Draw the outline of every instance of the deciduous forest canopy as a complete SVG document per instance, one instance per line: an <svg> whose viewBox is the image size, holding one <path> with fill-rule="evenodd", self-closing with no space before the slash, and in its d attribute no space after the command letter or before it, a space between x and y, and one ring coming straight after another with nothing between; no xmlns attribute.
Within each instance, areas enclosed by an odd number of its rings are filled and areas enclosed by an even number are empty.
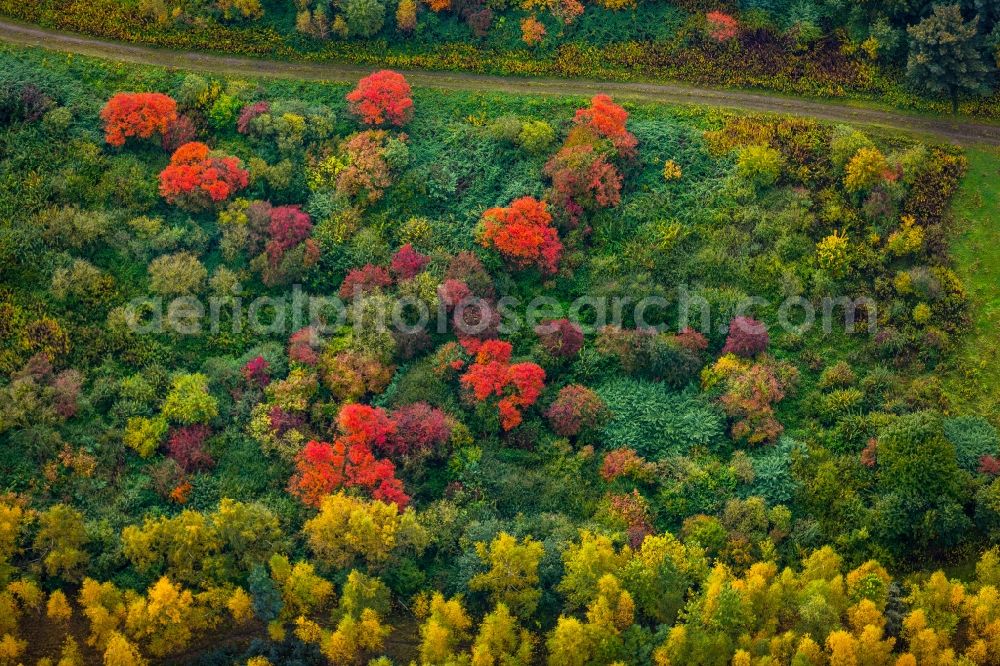
<svg viewBox="0 0 1000 666"><path fill-rule="evenodd" d="M576 98L445 92L414 88L399 72L379 67L352 86L213 76L0 46L0 664L392 665L451 666L986 664L1000 663L1000 440L988 343L970 351L970 339L995 339L979 283L966 283L996 248L955 251L965 234L996 239L996 211L958 217L984 205L963 181L997 183L1000 158L892 133L783 117L627 103L604 94ZM126 12L152 42L248 35L246 46L393 43L388 56L434 54L433 43L461 41L551 65L581 43L619 55L667 40L672 54L707 75L737 58L785 58L813 91L894 92L928 104L992 114L996 6L982 1L951 8L911 2L600 3L314 2L105 0L1 7L4 11L100 33ZM934 33L951 30L967 36L945 59ZM930 88L918 93L905 84L906 70ZM963 73L932 71L947 60Z"/></svg>

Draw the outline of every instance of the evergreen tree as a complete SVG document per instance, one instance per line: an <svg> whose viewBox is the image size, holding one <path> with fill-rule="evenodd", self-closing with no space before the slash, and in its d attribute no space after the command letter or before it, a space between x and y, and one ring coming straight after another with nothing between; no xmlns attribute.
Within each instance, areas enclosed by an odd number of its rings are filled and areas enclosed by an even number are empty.
<svg viewBox="0 0 1000 666"><path fill-rule="evenodd" d="M959 96L964 93L977 93L984 90L987 67L983 61L976 42L978 17L968 22L964 22L959 5L939 5L934 7L933 14L915 25L908 28L911 43L907 69L908 76L917 85L923 87L933 94L948 94L952 102L953 113L957 113Z"/></svg>

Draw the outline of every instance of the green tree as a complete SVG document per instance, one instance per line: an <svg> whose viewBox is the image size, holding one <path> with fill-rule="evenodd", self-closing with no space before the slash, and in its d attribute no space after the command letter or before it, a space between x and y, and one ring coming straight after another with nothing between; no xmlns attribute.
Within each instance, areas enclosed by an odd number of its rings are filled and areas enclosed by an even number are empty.
<svg viewBox="0 0 1000 666"><path fill-rule="evenodd" d="M351 36L369 37L380 31L384 23L385 11L385 5L378 0L347 0L345 8L345 18Z"/></svg>
<svg viewBox="0 0 1000 666"><path fill-rule="evenodd" d="M171 390L167 396L162 408L162 415L170 421L185 424L207 423L218 414L218 401L209 393L207 376L200 374L180 374L173 379Z"/></svg>
<svg viewBox="0 0 1000 666"><path fill-rule="evenodd" d="M919 546L925 550L933 545L940 547L957 542L970 523L963 510L962 483L954 448L945 438L940 417L932 412L920 412L900 417L882 430L878 439L877 458L880 499L877 507L885 537L896 545Z"/></svg>
<svg viewBox="0 0 1000 666"><path fill-rule="evenodd" d="M968 22L964 21L958 4L934 6L932 15L907 30L910 36L910 53L907 64L907 76L916 84L935 94L946 94L951 98L953 114L958 112L959 95L983 92L985 88L985 79L988 69L982 58L976 41L978 17Z"/></svg>

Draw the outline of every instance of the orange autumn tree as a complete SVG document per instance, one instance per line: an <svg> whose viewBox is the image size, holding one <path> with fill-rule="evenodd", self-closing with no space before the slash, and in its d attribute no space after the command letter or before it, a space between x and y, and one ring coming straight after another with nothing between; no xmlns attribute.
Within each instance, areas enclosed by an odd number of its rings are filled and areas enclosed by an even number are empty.
<svg viewBox="0 0 1000 666"><path fill-rule="evenodd" d="M376 459L373 448L389 448L389 440L396 437L396 425L382 409L360 404L348 404L342 408L338 417L338 427L342 434L333 443L310 441L297 456L295 473L290 481L289 491L310 506L319 506L324 496L343 488L358 488L369 491L372 497L383 502L394 503L402 509L410 501L403 489L402 482L395 477L395 466L388 459Z"/></svg>
<svg viewBox="0 0 1000 666"><path fill-rule="evenodd" d="M481 242L483 246L495 248L512 266L518 269L537 267L544 273L555 274L563 248L545 203L529 196L517 199L506 208L493 208L484 212L481 223Z"/></svg>
<svg viewBox="0 0 1000 666"><path fill-rule="evenodd" d="M546 30L543 24L534 16L529 16L522 19L520 24L522 35L522 41L529 46L533 46L540 43L544 38L546 34Z"/></svg>
<svg viewBox="0 0 1000 666"><path fill-rule="evenodd" d="M403 75L390 70L381 70L361 79L355 89L346 96L352 113L356 115L366 124L378 126L389 124L401 127L413 117L413 103L410 87Z"/></svg>
<svg viewBox="0 0 1000 666"><path fill-rule="evenodd" d="M504 430L511 430L522 422L522 410L534 404L539 398L544 387L545 371L535 363L527 362L511 364L512 347L509 342L498 340L488 340L481 343L474 362L460 379L461 384L468 389L477 401L483 402L495 396L500 398L498 403L501 425Z"/></svg>
<svg viewBox="0 0 1000 666"><path fill-rule="evenodd" d="M129 93L121 92L111 97L100 112L100 117L103 122L106 141L113 146L123 146L129 137L147 139L157 135L164 135L170 126L178 118L176 102L168 96L160 93Z"/></svg>
<svg viewBox="0 0 1000 666"><path fill-rule="evenodd" d="M169 164L161 173L159 191L168 202L190 210L198 210L208 208L227 199L233 194L248 185L249 175L237 157L213 154L206 144L198 142L190 142L179 147L172 156Z"/></svg>
<svg viewBox="0 0 1000 666"><path fill-rule="evenodd" d="M634 157L638 142L635 136L626 129L626 122L629 114L624 108L613 102L612 98L605 94L599 94L592 97L590 107L578 109L574 117L574 123L579 127L587 128L600 137L609 139L620 157Z"/></svg>

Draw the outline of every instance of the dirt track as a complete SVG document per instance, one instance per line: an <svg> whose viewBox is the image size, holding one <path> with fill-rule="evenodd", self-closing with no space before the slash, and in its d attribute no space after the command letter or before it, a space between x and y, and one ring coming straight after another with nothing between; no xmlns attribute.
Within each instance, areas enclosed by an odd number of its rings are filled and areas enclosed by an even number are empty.
<svg viewBox="0 0 1000 666"><path fill-rule="evenodd" d="M649 102L701 105L809 117L821 120L879 126L912 133L923 134L965 145L977 144L1000 145L1000 125L958 121L861 108L829 102L813 101L761 93L707 88L684 85L568 79L508 77L425 70L403 72L414 86L448 90L505 92L523 94L562 95L590 95L604 91L619 98ZM369 67L338 63L273 61L194 52L166 50L113 42L23 25L0 19L0 41L102 58L143 64L226 74L318 80L336 82L352 82L371 71Z"/></svg>

